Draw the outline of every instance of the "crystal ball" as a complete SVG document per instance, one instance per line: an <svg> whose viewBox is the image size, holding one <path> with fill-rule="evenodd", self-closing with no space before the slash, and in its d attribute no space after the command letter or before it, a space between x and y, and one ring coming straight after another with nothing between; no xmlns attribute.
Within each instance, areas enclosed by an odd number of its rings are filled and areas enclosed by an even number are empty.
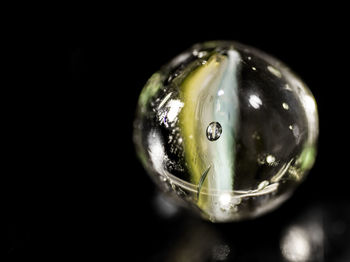
<svg viewBox="0 0 350 262"><path fill-rule="evenodd" d="M318 117L315 99L305 84L285 65L275 58L259 50L236 42L226 41L217 41L198 44L180 54L150 77L139 97L134 127L134 141L139 158L149 174L160 188L178 201L212 222L228 222L255 217L274 209L288 198L303 180L315 161L318 132Z"/></svg>

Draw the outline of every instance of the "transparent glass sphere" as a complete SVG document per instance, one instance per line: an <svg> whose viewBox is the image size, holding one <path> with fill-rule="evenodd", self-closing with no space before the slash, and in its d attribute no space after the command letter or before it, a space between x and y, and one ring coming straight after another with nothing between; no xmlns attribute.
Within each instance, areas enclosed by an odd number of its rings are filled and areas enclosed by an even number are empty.
<svg viewBox="0 0 350 262"><path fill-rule="evenodd" d="M140 94L134 128L134 140L138 155L149 174L162 189L200 213L203 217L214 222L224 222L256 217L276 207L290 196L294 189L303 179L315 161L318 130L318 120L316 104L311 92L300 79L278 60L256 49L235 42L215 41L196 45L176 57L159 71L152 75Z"/></svg>

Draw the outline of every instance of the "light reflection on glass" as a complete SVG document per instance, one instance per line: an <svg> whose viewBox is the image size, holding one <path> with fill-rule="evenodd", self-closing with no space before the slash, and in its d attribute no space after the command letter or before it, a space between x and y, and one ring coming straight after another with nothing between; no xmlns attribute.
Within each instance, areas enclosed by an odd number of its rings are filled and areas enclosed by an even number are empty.
<svg viewBox="0 0 350 262"><path fill-rule="evenodd" d="M262 103L261 99L257 96L255 95L251 95L249 98L249 102L252 107L256 109L258 109L262 104Z"/></svg>
<svg viewBox="0 0 350 262"><path fill-rule="evenodd" d="M152 131L148 137L149 145L150 145L149 152L151 160L157 172L163 173L163 162L165 155L165 154L161 138L157 131Z"/></svg>
<svg viewBox="0 0 350 262"><path fill-rule="evenodd" d="M271 73L277 77L280 78L282 77L282 74L279 70L272 66L267 66L267 68L270 72Z"/></svg>

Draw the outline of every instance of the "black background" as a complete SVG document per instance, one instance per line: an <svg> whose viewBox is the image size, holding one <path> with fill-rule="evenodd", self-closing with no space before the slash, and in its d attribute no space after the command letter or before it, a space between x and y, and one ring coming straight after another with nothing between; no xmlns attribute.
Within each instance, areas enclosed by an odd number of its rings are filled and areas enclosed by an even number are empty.
<svg viewBox="0 0 350 262"><path fill-rule="evenodd" d="M6 172L10 178L8 192L9 199L8 254L10 259L42 258L50 260L54 258L108 258L120 261L216 261L210 252L215 242L224 243L230 251L226 261L284 261L280 248L280 242L288 227L300 221L314 220L322 226L325 236L322 248L317 249L320 255L313 255L311 261L350 261L350 213L348 175L348 136L349 76L348 55L349 49L347 17L342 14L341 7L325 6L322 12L316 7L306 11L302 5L292 11L287 4L279 10L270 12L240 8L236 10L222 5L213 7L202 5L195 11L189 11L185 5L181 12L170 12L171 6L159 10L135 12L116 8L116 14L89 13L87 22L83 19L62 28L56 25L57 35L51 38L50 44L19 44L22 50L12 51L15 58L8 70L13 81L11 88L11 103L7 115L10 119L8 140L10 145L5 162L11 167ZM305 81L312 91L318 104L320 123L319 152L316 163L305 182L301 185L291 199L277 210L255 220L229 224L214 225L200 220L181 210L171 217L166 217L160 213L155 201L157 193L153 184L136 158L132 141L132 123L139 93L150 75L173 57L197 42L220 39L235 40L261 49L285 62ZM45 39L47 29L31 38L38 40ZM176 260L176 254L186 254L187 260ZM82 41L75 44L77 38Z"/></svg>

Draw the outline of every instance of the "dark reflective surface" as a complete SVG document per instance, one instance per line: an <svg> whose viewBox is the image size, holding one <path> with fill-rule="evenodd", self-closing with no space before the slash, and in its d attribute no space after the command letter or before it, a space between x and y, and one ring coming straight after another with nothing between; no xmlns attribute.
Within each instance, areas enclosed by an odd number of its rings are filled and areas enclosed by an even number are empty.
<svg viewBox="0 0 350 262"><path fill-rule="evenodd" d="M159 251L150 256L151 261L345 261L349 260L350 228L350 205L348 201L339 202L336 206L330 201L315 202L307 201L298 205L293 199L279 210L256 220L227 224L213 224L201 220L184 210L174 207L159 194L156 193L153 206L154 212L158 214L157 219L159 221L158 228L152 237L162 239L158 244Z"/></svg>
<svg viewBox="0 0 350 262"><path fill-rule="evenodd" d="M26 261L30 259L52 260L145 261L350 261L350 204L348 165L349 134L347 126L349 109L347 31L336 31L348 23L335 19L332 27L324 17L301 19L299 11L290 15L293 25L286 25L287 15L277 19L275 11L272 20L264 22L270 15L248 26L248 12L242 11L244 19L233 22L234 16L220 16L220 24L211 23L198 25L198 18L168 31L152 30L153 26L139 22L135 24L120 21L118 30L107 30L106 35L118 35L118 40L98 39L98 45L84 48L68 48L60 46L53 48L32 47L23 51L26 55L12 58L20 65L12 69L12 78L22 82L15 87L9 114L11 119L11 134L5 137L11 146L5 151L10 167L4 174L10 178L7 190L8 213L8 257L13 260ZM212 224L201 220L187 212L167 204L159 196L153 184L136 158L132 141L132 123L139 93L149 76L167 61L193 44L213 39L234 39L266 51L282 60L297 72L312 91L318 104L320 123L319 151L314 168L292 197L277 210L254 220L228 224ZM283 31L271 26L282 21ZM169 17L160 18L158 14L156 23L168 21Z"/></svg>

